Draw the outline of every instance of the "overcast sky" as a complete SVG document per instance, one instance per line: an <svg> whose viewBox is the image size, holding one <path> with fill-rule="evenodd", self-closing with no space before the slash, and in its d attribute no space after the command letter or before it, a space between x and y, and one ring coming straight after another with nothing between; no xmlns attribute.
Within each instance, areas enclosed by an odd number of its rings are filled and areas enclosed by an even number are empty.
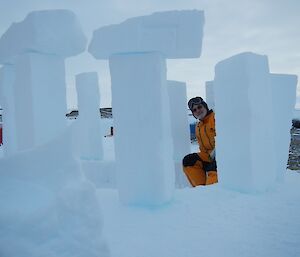
<svg viewBox="0 0 300 257"><path fill-rule="evenodd" d="M58 9L62 8L73 10L77 15L87 36L90 41L93 30L105 25L121 22L131 17L150 14L156 11L194 9L204 10L205 14L204 36L203 41L202 54L199 59L185 59L168 61L168 79L184 81L187 83L187 89L188 97L204 94L205 81L213 80L215 63L241 52L248 51L268 55L270 71L274 73L283 73L300 75L300 0L168 0L0 0L0 36L5 32L12 22L22 21L29 11L47 9ZM84 53L75 57L69 58L66 63L67 75L68 101L69 107L76 106L76 96L74 88L74 76L79 73L90 71L98 71L101 93L101 107L111 106L109 69L108 71L108 62L95 60L90 54Z"/></svg>

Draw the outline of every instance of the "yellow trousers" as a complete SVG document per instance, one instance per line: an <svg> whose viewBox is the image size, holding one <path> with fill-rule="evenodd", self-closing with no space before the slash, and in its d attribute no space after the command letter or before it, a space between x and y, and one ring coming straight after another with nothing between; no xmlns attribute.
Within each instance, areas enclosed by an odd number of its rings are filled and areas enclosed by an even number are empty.
<svg viewBox="0 0 300 257"><path fill-rule="evenodd" d="M210 185L218 182L217 171L211 171L205 172L203 168L203 165L201 161L197 161L193 166L189 166L183 167L183 170L187 177L191 185L194 187L201 185Z"/></svg>

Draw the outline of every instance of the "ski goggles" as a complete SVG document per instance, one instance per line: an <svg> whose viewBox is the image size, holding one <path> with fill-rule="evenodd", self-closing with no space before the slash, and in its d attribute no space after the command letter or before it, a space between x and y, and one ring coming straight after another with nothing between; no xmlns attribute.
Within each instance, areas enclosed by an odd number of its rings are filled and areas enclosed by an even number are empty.
<svg viewBox="0 0 300 257"><path fill-rule="evenodd" d="M191 99L188 101L188 106L191 111L194 105L198 105L203 104L204 100L200 97L195 97Z"/></svg>

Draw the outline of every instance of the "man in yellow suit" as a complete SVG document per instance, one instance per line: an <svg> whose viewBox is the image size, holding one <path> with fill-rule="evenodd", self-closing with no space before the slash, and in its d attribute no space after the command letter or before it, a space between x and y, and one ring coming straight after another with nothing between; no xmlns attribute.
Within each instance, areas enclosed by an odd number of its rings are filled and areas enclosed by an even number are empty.
<svg viewBox="0 0 300 257"><path fill-rule="evenodd" d="M192 186L194 187L200 185L208 185L213 184L218 182L217 173L217 167L215 157L215 138L216 134L215 129L215 121L214 114L213 110L209 109L205 101L200 97L194 97L188 101L188 106L194 116L198 121L195 132L199 147L200 152L186 155L183 159L183 170Z"/></svg>

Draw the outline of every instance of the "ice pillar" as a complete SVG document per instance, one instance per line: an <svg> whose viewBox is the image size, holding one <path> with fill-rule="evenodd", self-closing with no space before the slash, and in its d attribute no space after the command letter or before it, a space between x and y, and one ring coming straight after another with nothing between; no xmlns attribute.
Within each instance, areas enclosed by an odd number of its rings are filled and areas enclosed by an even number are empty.
<svg viewBox="0 0 300 257"><path fill-rule="evenodd" d="M176 186L181 188L188 185L186 178L183 173L182 166L182 160L184 156L190 153L190 137L187 109L186 83L177 81L172 81L168 80L168 91L170 107L171 128L172 132L173 146L173 157L175 164L175 178Z"/></svg>
<svg viewBox="0 0 300 257"><path fill-rule="evenodd" d="M31 148L44 143L59 135L66 127L65 115L67 110L66 105L66 100L65 71L64 62L65 58L76 55L84 51L86 44L86 38L82 30L75 14L67 10L44 10L29 13L23 21L12 24L0 38L0 63L5 64L9 63L14 64L15 74L15 80L13 84L13 88L15 105L15 117L17 150L23 150Z"/></svg>
<svg viewBox="0 0 300 257"><path fill-rule="evenodd" d="M91 160L103 160L103 146L102 139L101 122L99 109L100 103L100 97L97 72L90 72L86 73L81 73L76 76L76 84L78 104L79 116L77 120L79 129L78 130L78 140L80 143L80 155L82 159Z"/></svg>
<svg viewBox="0 0 300 257"><path fill-rule="evenodd" d="M279 74L270 74L270 81L272 88L272 106L274 123L272 126L274 130L274 137L276 161L277 165L276 169L277 173L277 180L282 181L284 176L284 172L287 166L288 157L290 141L290 131L292 122L293 112L296 100L297 76L293 75Z"/></svg>
<svg viewBox="0 0 300 257"><path fill-rule="evenodd" d="M17 141L19 150L25 150L9 158L3 158L0 162L1 171L6 173L2 178L1 182L9 185L0 194L4 194L7 199L21 199L26 207L19 210L12 208L10 203L1 207L8 212L0 216L0 224L6 224L8 228L14 228L7 237L16 238L15 244L0 248L4 256L11 255L13 248L24 254L24 245L30 245L25 254L29 256L40 256L47 252L54 256L109 256L108 250L102 236L102 217L95 189L82 175L78 162L74 159L72 144L72 126L66 129L66 95L64 59L78 54L85 50L86 40L75 14L67 10L32 11L21 23L13 23L0 39L0 64L14 63L15 73L15 79L13 83ZM22 237L23 244L20 246L17 232L26 228L31 237ZM54 245L51 239L46 241L50 226L55 228L56 232ZM19 216L17 224L13 219L4 218L14 212ZM37 222L30 230L29 225L34 215L34 220L43 220L43 222ZM40 241L41 235L46 235L43 246L39 254ZM13 185L21 185L22 190L17 190ZM10 91L4 97L11 98ZM74 242L80 242L78 246L74 247Z"/></svg>
<svg viewBox="0 0 300 257"><path fill-rule="evenodd" d="M67 112L66 99L65 72L64 59L54 55L47 55L36 53L24 53L16 58L15 64L16 74L14 85L15 99L15 115L17 131L18 150L25 150L44 143L52 139L63 132L66 127L66 122L65 113Z"/></svg>
<svg viewBox="0 0 300 257"><path fill-rule="evenodd" d="M174 170L172 158L172 143L170 123L166 74L166 59L195 58L200 57L202 46L204 15L203 11L195 10L158 12L151 15L131 18L119 24L102 27L94 31L92 40L89 46L89 52L97 59L110 59L110 64L112 87L112 101L114 117L116 157L118 173L117 177L120 196L122 201L126 203L149 204L160 204L170 200L174 185Z"/></svg>
<svg viewBox="0 0 300 257"><path fill-rule="evenodd" d="M208 106L210 109L214 109L215 104L214 95L214 86L213 81L208 81L205 83L206 91L206 102Z"/></svg>
<svg viewBox="0 0 300 257"><path fill-rule="evenodd" d="M117 166L117 183L121 201L128 204L145 204L154 205L164 203L170 199L173 193L174 183L174 168L172 158L172 145L166 75L166 62L162 55L156 52L135 54L114 55L109 59L112 83L112 103L114 120L114 124L116 128L115 139L115 146Z"/></svg>
<svg viewBox="0 0 300 257"><path fill-rule="evenodd" d="M252 192L265 190L274 183L276 178L275 163L275 152L273 139L272 98L272 90L269 82L270 78L269 74L268 57L251 53L243 53L222 61L216 65L214 82L216 115L216 142L219 182L225 187L240 191Z"/></svg>
<svg viewBox="0 0 300 257"><path fill-rule="evenodd" d="M17 147L16 134L16 128L15 99L14 88L13 86L15 77L14 66L12 65L4 65L0 71L0 103L3 109L2 118L3 140L3 144L4 156L8 156L16 152Z"/></svg>

